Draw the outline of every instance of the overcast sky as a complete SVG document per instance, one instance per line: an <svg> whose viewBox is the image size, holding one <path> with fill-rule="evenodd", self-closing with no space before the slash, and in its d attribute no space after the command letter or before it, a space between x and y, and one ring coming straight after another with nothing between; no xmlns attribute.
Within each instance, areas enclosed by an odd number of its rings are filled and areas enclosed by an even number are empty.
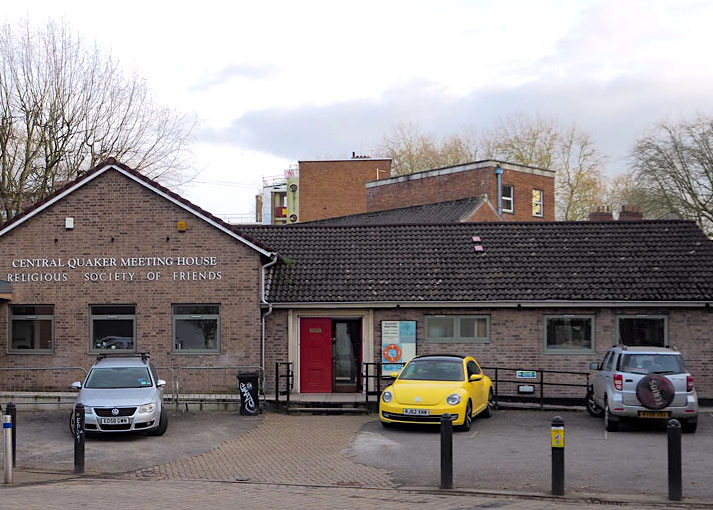
<svg viewBox="0 0 713 510"><path fill-rule="evenodd" d="M126 67L146 76L157 102L196 116L198 123L193 151L197 178L180 191L190 200L218 215L250 213L263 176L279 175L296 160L349 157L353 151L372 154L384 134L400 123L415 122L425 131L444 136L468 128L482 129L499 119L523 112L553 117L563 124L573 123L592 134L600 149L609 157L608 173L623 171L631 143L655 121L713 113L713 29L713 1L507 1L368 1L164 2L152 0L113 2L35 1L3 3L3 15L8 22L24 16L41 25L49 18L67 21L80 35L113 53Z"/></svg>

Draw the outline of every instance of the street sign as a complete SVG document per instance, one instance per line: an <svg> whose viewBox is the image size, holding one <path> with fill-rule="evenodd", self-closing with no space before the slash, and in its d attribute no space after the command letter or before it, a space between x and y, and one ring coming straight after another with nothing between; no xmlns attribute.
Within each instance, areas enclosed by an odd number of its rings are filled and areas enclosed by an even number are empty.
<svg viewBox="0 0 713 510"><path fill-rule="evenodd" d="M536 379L537 377L537 371L533 370L527 370L529 371L521 370L517 370L516 375L517 379Z"/></svg>

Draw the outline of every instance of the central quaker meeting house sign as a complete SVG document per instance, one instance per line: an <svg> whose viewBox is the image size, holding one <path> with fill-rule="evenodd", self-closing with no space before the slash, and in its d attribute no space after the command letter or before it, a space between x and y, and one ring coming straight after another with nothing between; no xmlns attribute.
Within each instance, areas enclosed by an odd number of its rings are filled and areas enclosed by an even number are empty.
<svg viewBox="0 0 713 510"><path fill-rule="evenodd" d="M168 279L175 281L206 281L222 279L222 272L217 269L217 258L213 256L171 256L167 257L149 256L147 257L80 257L58 258L17 258L12 260L11 265L14 271L6 275L7 281L13 283L42 282L66 282L77 275L81 281L89 283L96 282L130 282L142 280L153 281Z"/></svg>

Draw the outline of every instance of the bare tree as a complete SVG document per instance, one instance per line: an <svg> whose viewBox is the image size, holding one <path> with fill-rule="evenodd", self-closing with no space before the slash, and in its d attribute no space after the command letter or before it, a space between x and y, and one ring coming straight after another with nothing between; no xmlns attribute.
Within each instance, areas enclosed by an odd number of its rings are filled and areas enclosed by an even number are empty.
<svg viewBox="0 0 713 510"><path fill-rule="evenodd" d="M681 217L696 221L707 234L713 234L713 117L701 116L690 121L670 122L660 122L649 134L642 137L635 143L631 156L638 188L641 192L641 204L649 216L658 216L673 212Z"/></svg>
<svg viewBox="0 0 713 510"><path fill-rule="evenodd" d="M379 149L380 154L393 159L392 167L397 175L474 161L478 159L493 159L531 166L556 170L556 214L558 219L569 220L580 220L587 219L589 212L606 201L606 183L602 171L605 159L596 147L590 135L581 131L575 125L562 129L555 120L536 115L519 114L509 118L499 120L491 130L477 135L473 129L465 130L463 134L453 134L441 140L432 135L425 134L412 124L401 125L385 136Z"/></svg>
<svg viewBox="0 0 713 510"><path fill-rule="evenodd" d="M402 175L424 170L455 165L472 161L477 159L479 149L477 141L471 133L466 131L462 136L454 134L440 140L434 135L423 133L417 125L409 123L397 126L389 133L385 135L377 149L377 153L383 157L388 157L392 159L392 172L398 175Z"/></svg>
<svg viewBox="0 0 713 510"><path fill-rule="evenodd" d="M3 25L0 32L0 221L18 214L26 204L43 198L60 185L109 157L114 157L151 177L171 184L180 180L188 164L188 147L194 122L170 109L155 104L144 80L135 74L127 75L113 58L95 46L86 45L80 37L73 35L67 25L50 22L43 28L34 28L27 22L19 26Z"/></svg>
<svg viewBox="0 0 713 510"><path fill-rule="evenodd" d="M605 160L603 155L597 148L589 134L582 131L574 125L564 128L560 127L556 119L523 113L498 121L493 129L484 136L485 153L488 157L514 163L556 170L555 188L556 217L561 220L584 220L595 207L604 204L606 199L606 182L602 170Z"/></svg>

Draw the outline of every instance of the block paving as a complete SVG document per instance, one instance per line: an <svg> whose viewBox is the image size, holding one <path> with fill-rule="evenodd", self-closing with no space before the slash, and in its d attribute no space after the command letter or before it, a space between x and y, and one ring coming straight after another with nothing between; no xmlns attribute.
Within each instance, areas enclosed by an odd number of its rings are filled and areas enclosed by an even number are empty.
<svg viewBox="0 0 713 510"><path fill-rule="evenodd" d="M353 462L346 453L363 424L374 419L369 416L300 416L276 414L266 414L258 427L222 444L216 448L204 454L155 466L125 475L130 478L237 481L289 484L383 487L388 488L397 486L387 471Z"/></svg>

